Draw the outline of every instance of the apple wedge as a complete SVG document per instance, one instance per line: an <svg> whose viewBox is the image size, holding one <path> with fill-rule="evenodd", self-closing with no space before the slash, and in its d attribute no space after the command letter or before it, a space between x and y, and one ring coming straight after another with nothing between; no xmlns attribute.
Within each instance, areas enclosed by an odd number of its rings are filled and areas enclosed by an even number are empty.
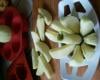
<svg viewBox="0 0 100 80"><path fill-rule="evenodd" d="M37 43L38 47L38 51L43 54L43 55L47 61L48 62L50 62L51 58L50 54L49 53L49 48L47 44L43 42L39 42Z"/></svg>
<svg viewBox="0 0 100 80"><path fill-rule="evenodd" d="M32 65L33 69L37 69L38 65L38 54L33 47L31 52L32 60Z"/></svg>
<svg viewBox="0 0 100 80"><path fill-rule="evenodd" d="M38 51L38 48L37 43L40 42L40 39L37 33L33 31L32 30L31 34L33 42L34 42L35 50Z"/></svg>
<svg viewBox="0 0 100 80"><path fill-rule="evenodd" d="M88 60L95 54L95 48L88 45L84 43L81 45L81 47L82 51L85 58Z"/></svg>
<svg viewBox="0 0 100 80"><path fill-rule="evenodd" d="M9 27L9 26L4 25L0 25L0 42L2 43L6 43L10 41L11 39L12 34L10 33L12 33L10 28Z"/></svg>
<svg viewBox="0 0 100 80"><path fill-rule="evenodd" d="M82 17L80 21L80 33L84 36L91 32L94 28L94 23L87 17Z"/></svg>
<svg viewBox="0 0 100 80"><path fill-rule="evenodd" d="M36 75L39 76L43 75L44 72L44 69L43 68L44 66L43 66L43 63L45 66L48 63L44 60L44 62L42 62L43 60L41 61L41 57L43 57L43 59L45 59L44 56L41 55L39 56L38 57L37 59L38 59L38 67L37 68ZM41 57L40 56L41 56Z"/></svg>
<svg viewBox="0 0 100 80"><path fill-rule="evenodd" d="M75 45L64 45L64 46L57 48L51 49L49 52L52 58L57 59L61 59L69 55L74 49Z"/></svg>
<svg viewBox="0 0 100 80"><path fill-rule="evenodd" d="M71 28L65 27L61 24L59 20L54 20L51 25L50 28L51 28L59 32L66 32L72 34L73 33L72 30L69 29Z"/></svg>
<svg viewBox="0 0 100 80"><path fill-rule="evenodd" d="M54 42L57 42L57 43L65 43L65 44L80 44L82 40L82 38L78 35L77 34L67 34L67 33L62 33L62 37L60 36L59 33L56 32L48 29L45 33L46 37L50 40ZM61 39L62 38L62 39Z"/></svg>
<svg viewBox="0 0 100 80"><path fill-rule="evenodd" d="M46 76L48 79L51 79L53 75L53 71L50 64L47 62L43 55L41 55L38 58L39 63L40 63L39 66L38 66L39 68L38 69L37 72L38 72L38 74L41 74L42 75L44 72ZM41 65L40 64L41 64ZM40 66L40 67L39 66Z"/></svg>
<svg viewBox="0 0 100 80"><path fill-rule="evenodd" d="M37 24L37 29L41 40L44 41L45 39L44 32L45 34L45 27L44 18L40 15L38 15L37 19L37 23L36 26Z"/></svg>
<svg viewBox="0 0 100 80"><path fill-rule="evenodd" d="M69 63L71 67L72 66L77 66L83 63L84 59L83 52L82 54L81 47L78 45L77 45L74 50L73 53L73 54Z"/></svg>
<svg viewBox="0 0 100 80"><path fill-rule="evenodd" d="M95 46L97 45L97 38L96 33L93 33L89 35L88 34L85 38L84 36L84 42L87 44Z"/></svg>
<svg viewBox="0 0 100 80"><path fill-rule="evenodd" d="M66 28L70 28L68 29L72 30L73 33L79 33L80 31L80 23L77 17L69 15L68 16L62 17L60 19L61 24Z"/></svg>
<svg viewBox="0 0 100 80"><path fill-rule="evenodd" d="M57 38L58 34L58 33L52 30L48 29L47 29L45 33L46 37L50 40L54 42L58 42Z"/></svg>
<svg viewBox="0 0 100 80"><path fill-rule="evenodd" d="M82 40L81 36L76 34L71 34L63 33L63 41L62 39L61 43L72 44L80 44Z"/></svg>
<svg viewBox="0 0 100 80"><path fill-rule="evenodd" d="M39 14L43 16L46 24L49 25L52 23L52 17L50 13L46 10L42 8L39 8L38 10Z"/></svg>

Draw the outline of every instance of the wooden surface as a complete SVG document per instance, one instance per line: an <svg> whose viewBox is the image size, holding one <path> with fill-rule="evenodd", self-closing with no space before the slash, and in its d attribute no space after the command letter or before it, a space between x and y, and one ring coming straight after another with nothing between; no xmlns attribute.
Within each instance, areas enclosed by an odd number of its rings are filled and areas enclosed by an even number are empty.
<svg viewBox="0 0 100 80"><path fill-rule="evenodd" d="M53 18L54 19L58 17L58 10L57 6L58 4L58 0L33 0L33 25L32 29L33 29L37 26L34 25L36 25L37 13L38 15L37 9L40 7L42 7L46 9L52 14ZM59 61L57 60L52 60L51 63L52 66L55 74L54 75L53 79L51 80L61 80L60 76L59 65ZM96 10L96 11L100 17L100 8L99 4L100 0L91 0ZM100 65L97 69L97 71L94 76L93 79L94 80L100 80ZM84 72L84 68L83 68L79 70L79 74L82 74ZM47 79L44 74L42 77L41 75L41 80L47 80ZM69 70L70 72L70 67Z"/></svg>

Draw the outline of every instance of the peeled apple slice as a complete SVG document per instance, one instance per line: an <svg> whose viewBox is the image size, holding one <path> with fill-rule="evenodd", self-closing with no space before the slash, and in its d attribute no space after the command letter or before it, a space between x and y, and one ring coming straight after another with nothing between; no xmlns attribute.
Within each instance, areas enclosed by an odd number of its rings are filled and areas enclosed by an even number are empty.
<svg viewBox="0 0 100 80"><path fill-rule="evenodd" d="M36 59L38 59L38 65L36 73L37 76L39 76L43 75L44 71L43 68L43 64L42 66L43 63L46 64L48 63L45 61L42 63L40 57L40 56Z"/></svg>
<svg viewBox="0 0 100 80"><path fill-rule="evenodd" d="M33 31L32 30L31 34L33 42L34 42L35 50L38 51L38 48L37 43L40 42L40 39L37 33Z"/></svg>
<svg viewBox="0 0 100 80"><path fill-rule="evenodd" d="M37 69L38 65L38 54L33 47L31 52L32 58L32 65L33 69Z"/></svg>
<svg viewBox="0 0 100 80"><path fill-rule="evenodd" d="M6 43L10 41L11 39L11 33L12 33L10 28L9 27L9 26L4 25L0 25L0 42L2 43Z"/></svg>
<svg viewBox="0 0 100 80"><path fill-rule="evenodd" d="M44 41L45 39L44 32L45 34L45 27L44 18L40 15L38 15L37 22L36 26L37 24L37 29L41 40Z"/></svg>
<svg viewBox="0 0 100 80"><path fill-rule="evenodd" d="M73 55L69 63L71 67L72 66L78 66L80 63L81 65L84 60L83 53L82 55L81 47L78 45L77 45L74 50Z"/></svg>
<svg viewBox="0 0 100 80"><path fill-rule="evenodd" d="M73 34L71 33L73 33L72 30L71 30L67 27L65 27L61 24L59 20L54 20L51 25L50 27L55 30L59 32L65 32Z"/></svg>
<svg viewBox="0 0 100 80"><path fill-rule="evenodd" d="M97 44L97 38L96 33L93 33L85 37L84 38L84 42L90 45L96 46Z"/></svg>
<svg viewBox="0 0 100 80"><path fill-rule="evenodd" d="M49 53L49 48L46 43L40 42L38 42L37 46L38 44L38 51L43 54L43 55L46 59L48 63L49 61L50 63L51 57Z"/></svg>
<svg viewBox="0 0 100 80"><path fill-rule="evenodd" d="M95 48L88 45L84 43L81 45L81 47L82 51L85 58L88 60L92 57L95 52Z"/></svg>
<svg viewBox="0 0 100 80"><path fill-rule="evenodd" d="M57 38L58 34L57 32L47 29L47 31L45 33L46 37L50 40L54 42L58 42Z"/></svg>
<svg viewBox="0 0 100 80"><path fill-rule="evenodd" d="M59 43L72 44L79 44L82 40L80 36L76 34L72 34L62 33L62 37L63 36L61 40L57 39L60 37L59 34L59 33L53 31L48 29L45 34L46 34L46 36L49 40Z"/></svg>
<svg viewBox="0 0 100 80"><path fill-rule="evenodd" d="M67 28L71 29L73 33L79 33L80 31L80 23L77 17L69 15L65 17L61 17L60 20L61 24L66 28Z"/></svg>
<svg viewBox="0 0 100 80"><path fill-rule="evenodd" d="M64 45L64 46L57 48L51 49L49 52L52 58L57 59L61 59L65 57L70 54L73 50L75 46L76 45Z"/></svg>
<svg viewBox="0 0 100 80"><path fill-rule="evenodd" d="M82 39L79 35L75 34L71 34L63 33L64 38L63 39L61 42L63 43L70 44L80 44L82 40Z"/></svg>
<svg viewBox="0 0 100 80"><path fill-rule="evenodd" d="M94 24L88 17L82 17L80 21L80 33L84 36L91 32L93 30Z"/></svg>
<svg viewBox="0 0 100 80"><path fill-rule="evenodd" d="M43 55L40 55L38 58L38 60L41 65L40 69L40 73L38 74L42 74L42 72L42 70L44 74L45 72L46 77L49 79L51 79L53 74L53 71L50 64L48 63L47 62Z"/></svg>
<svg viewBox="0 0 100 80"><path fill-rule="evenodd" d="M50 25L52 21L52 17L50 13L46 10L42 8L39 8L38 10L39 14L43 16L46 24L49 25Z"/></svg>

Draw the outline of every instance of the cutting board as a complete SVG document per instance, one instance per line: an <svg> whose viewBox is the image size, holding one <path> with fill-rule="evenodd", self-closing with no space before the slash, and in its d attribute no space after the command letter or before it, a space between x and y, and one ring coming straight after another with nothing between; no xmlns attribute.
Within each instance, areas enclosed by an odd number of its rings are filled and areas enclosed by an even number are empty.
<svg viewBox="0 0 100 80"><path fill-rule="evenodd" d="M32 19L33 17L33 24L32 29L33 31L36 26L36 21L38 12L38 8L41 7L47 10L52 14L53 18L53 19L57 19L58 17L58 0L33 0L33 14ZM53 60L49 63L51 64L54 71L54 75L52 80L61 80L60 74L60 70L58 69L60 69L59 64L59 60ZM96 73L93 79L93 80L97 80L100 79L99 75L100 77L100 68L98 68ZM84 73L85 67L81 67L80 69L79 67L78 74L80 75ZM39 78L41 78L41 80L48 80L45 75L43 75ZM72 68L70 66L68 70L69 72L70 73ZM99 10L99 8L96 8L96 10ZM96 4L96 2L94 3ZM96 7L98 6L94 6Z"/></svg>

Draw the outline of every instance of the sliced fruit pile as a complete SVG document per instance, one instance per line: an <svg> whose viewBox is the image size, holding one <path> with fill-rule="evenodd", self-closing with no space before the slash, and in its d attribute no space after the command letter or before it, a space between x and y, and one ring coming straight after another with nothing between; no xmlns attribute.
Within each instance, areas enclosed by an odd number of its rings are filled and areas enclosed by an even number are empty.
<svg viewBox="0 0 100 80"><path fill-rule="evenodd" d="M61 59L67 56L71 59L70 60L69 64L72 66L77 66L83 62L84 60L88 60L92 57L95 52L95 48L97 43L97 38L96 34L94 30L94 23L87 17L83 17L79 20L78 18L74 16L68 15L68 16L60 18L59 20L53 21L50 27L51 28L54 30L47 29L45 33L46 37L50 40L59 44L63 44L64 45L58 48L52 49L51 48L49 52L52 58L57 59Z"/></svg>
<svg viewBox="0 0 100 80"><path fill-rule="evenodd" d="M55 20L52 20L52 17L50 13L46 10L42 8L39 8L38 11L39 15L38 13L36 28L36 31L32 31L31 33L34 45L35 48L32 48L32 53L33 65L33 69L37 69L37 73L36 74L40 76L40 74L41 76L44 72L49 79L50 79L52 74L51 73L53 72L51 67L49 63L51 59L51 56L54 59L61 59L65 57L69 57L70 59L69 65L70 64L72 66L77 66L86 60L88 60L93 56L95 52L95 48L97 43L97 36L94 30L94 23L87 17L85 17L85 16L80 19L77 18L77 17L69 15ZM46 43L45 42L45 38L46 36L49 40L54 42L58 44L62 44L59 47L50 49ZM48 26L48 28L45 27Z"/></svg>
<svg viewBox="0 0 100 80"><path fill-rule="evenodd" d="M37 24L36 31L32 31L31 33L34 45L35 48L32 48L32 55L33 69L37 69L36 75L41 76L43 74L45 74L49 80L50 79L52 78L53 71L51 66L49 62L50 62L51 58L50 54L49 53L50 48L49 47L45 42L44 39L45 41L45 25L50 25L52 21L52 18L49 12L44 9L40 8L39 7L38 13L39 11L39 14L37 18Z"/></svg>
<svg viewBox="0 0 100 80"><path fill-rule="evenodd" d="M2 58L6 61L10 62L12 64L8 67L5 77L8 80L32 80L32 76L27 62L25 55L25 49L29 48L29 42L27 38L29 37L24 35L28 34L28 22L25 16L22 16L18 9L12 5L8 5L8 6L4 4L7 2L4 2L9 0L0 0L0 56L2 56ZM6 3L8 4L10 2Z"/></svg>

